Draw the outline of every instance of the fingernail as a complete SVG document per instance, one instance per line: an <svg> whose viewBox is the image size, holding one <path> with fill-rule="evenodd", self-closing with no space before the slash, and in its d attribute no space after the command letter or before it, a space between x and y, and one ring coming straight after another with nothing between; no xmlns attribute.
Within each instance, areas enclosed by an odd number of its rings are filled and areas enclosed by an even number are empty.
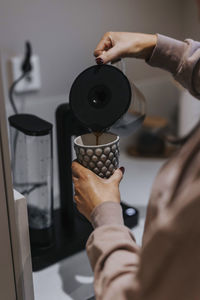
<svg viewBox="0 0 200 300"><path fill-rule="evenodd" d="M123 167L118 168L120 169L123 174L125 173L125 168Z"/></svg>
<svg viewBox="0 0 200 300"><path fill-rule="evenodd" d="M99 57L100 58L96 58L96 63L100 65L104 63L103 59Z"/></svg>

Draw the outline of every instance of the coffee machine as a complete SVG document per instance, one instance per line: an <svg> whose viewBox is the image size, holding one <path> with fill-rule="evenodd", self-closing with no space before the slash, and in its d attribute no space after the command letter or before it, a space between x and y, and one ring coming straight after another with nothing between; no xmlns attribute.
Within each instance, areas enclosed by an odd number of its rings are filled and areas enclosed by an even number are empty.
<svg viewBox="0 0 200 300"><path fill-rule="evenodd" d="M38 271L59 261L85 248L86 241L93 229L91 225L84 216L79 213L73 198L74 193L73 188L71 166L73 155L72 147L74 137L93 131L101 131L109 130L115 133L128 132L133 131L141 125L144 119L144 114L134 114L127 112L132 102L133 95L129 81L123 73L115 67L106 65L102 66L94 66L87 69L80 74L73 83L70 93L70 102L59 105L56 111L56 125L59 177L60 199L60 207L53 211L53 243L48 247L31 246L33 271ZM125 225L131 228L137 225L139 214L137 209L122 202L122 206Z"/></svg>
<svg viewBox="0 0 200 300"><path fill-rule="evenodd" d="M58 157L59 175L60 197L60 208L55 210L53 214L54 224L54 244L48 248L40 248L36 247L32 249L32 258L33 270L36 271L40 270L84 249L88 238L93 229L91 225L84 216L81 215L78 211L75 203L73 199L73 188L71 168L72 158L72 145L74 136L81 135L89 131L84 127L80 123L74 115L69 104L66 103L59 106L56 111L56 127L57 137ZM137 209L123 203L122 204L123 214L126 226L127 225L130 229L137 225L139 214Z"/></svg>

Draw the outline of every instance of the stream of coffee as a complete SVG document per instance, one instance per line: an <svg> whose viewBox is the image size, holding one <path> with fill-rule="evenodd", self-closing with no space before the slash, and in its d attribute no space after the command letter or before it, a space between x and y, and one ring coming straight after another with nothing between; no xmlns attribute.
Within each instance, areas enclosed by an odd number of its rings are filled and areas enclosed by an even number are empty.
<svg viewBox="0 0 200 300"><path fill-rule="evenodd" d="M103 134L100 132L94 132L94 134L96 137L96 145L99 145L99 137Z"/></svg>

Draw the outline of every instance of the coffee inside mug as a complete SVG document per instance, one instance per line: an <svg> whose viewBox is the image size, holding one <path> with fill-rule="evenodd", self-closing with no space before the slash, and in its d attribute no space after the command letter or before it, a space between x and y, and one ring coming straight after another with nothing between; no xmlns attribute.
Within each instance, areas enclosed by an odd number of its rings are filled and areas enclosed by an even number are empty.
<svg viewBox="0 0 200 300"><path fill-rule="evenodd" d="M79 146L97 146L96 139L96 135L93 133L89 133L78 137L74 140L74 143ZM99 134L98 141L98 146L109 146L109 144L115 142L119 141L119 137L117 135L110 133L104 133L100 135Z"/></svg>

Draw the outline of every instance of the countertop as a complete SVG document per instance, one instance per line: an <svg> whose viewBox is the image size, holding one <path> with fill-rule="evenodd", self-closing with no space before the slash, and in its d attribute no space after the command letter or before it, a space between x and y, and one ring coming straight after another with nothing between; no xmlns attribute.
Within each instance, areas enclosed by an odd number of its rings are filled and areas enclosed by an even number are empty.
<svg viewBox="0 0 200 300"><path fill-rule="evenodd" d="M94 294L93 289L93 276L85 250L81 252L66 259L44 270L33 273L34 286L35 300L84 300L92 298ZM124 153L121 153L120 158L120 165L125 167L125 174L120 186L122 200L130 205L132 205L139 209L140 215L139 225L132 230L138 244L141 244L147 204L152 184L158 170L165 160L161 159L148 159L134 158L130 157Z"/></svg>

